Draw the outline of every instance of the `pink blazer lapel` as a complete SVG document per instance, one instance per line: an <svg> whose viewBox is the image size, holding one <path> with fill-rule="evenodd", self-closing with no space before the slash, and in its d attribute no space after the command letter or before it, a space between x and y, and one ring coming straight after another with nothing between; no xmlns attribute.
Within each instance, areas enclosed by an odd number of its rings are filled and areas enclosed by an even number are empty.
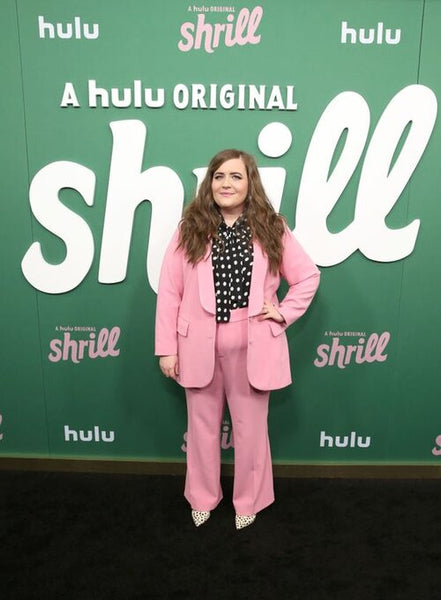
<svg viewBox="0 0 441 600"><path fill-rule="evenodd" d="M264 255L260 244L255 241L253 243L253 264L250 288L249 305L249 316L254 316L260 313L263 306L264 298L265 277L267 272L268 264L266 257Z"/></svg>
<svg viewBox="0 0 441 600"><path fill-rule="evenodd" d="M214 285L211 256L211 245L210 245L203 259L197 263L197 267L199 291L199 295L202 307L208 312L215 315L216 307Z"/></svg>

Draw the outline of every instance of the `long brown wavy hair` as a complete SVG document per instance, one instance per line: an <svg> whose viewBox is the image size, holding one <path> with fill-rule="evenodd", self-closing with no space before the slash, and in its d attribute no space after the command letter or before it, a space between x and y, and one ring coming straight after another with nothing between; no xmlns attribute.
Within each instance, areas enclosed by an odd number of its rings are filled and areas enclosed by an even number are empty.
<svg viewBox="0 0 441 600"><path fill-rule="evenodd" d="M180 227L180 241L179 246L184 249L187 259L190 263L195 264L203 258L210 240L218 238L217 231L219 225L222 220L222 215L213 198L211 187L213 176L222 164L229 160L240 158L245 166L248 179L248 193L244 208L244 212L254 240L258 240L269 261L270 272L276 273L281 264L283 249L282 239L285 229L285 219L275 212L264 190L254 157L246 152L234 149L227 149L218 153L211 159L205 176L193 201L185 208Z"/></svg>

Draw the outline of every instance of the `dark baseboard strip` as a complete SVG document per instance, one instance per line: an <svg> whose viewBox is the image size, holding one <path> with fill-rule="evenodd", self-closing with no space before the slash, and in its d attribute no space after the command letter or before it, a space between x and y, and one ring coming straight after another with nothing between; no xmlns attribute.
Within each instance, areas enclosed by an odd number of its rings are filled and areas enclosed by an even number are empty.
<svg viewBox="0 0 441 600"><path fill-rule="evenodd" d="M110 460L92 460L0 457L0 470L68 472L93 473L109 473L151 475L185 475L185 462L122 461ZM395 479L436 479L441 478L441 465L413 464L356 464L352 465L344 464L273 464L274 477L311 478ZM222 474L228 476L233 475L233 464L222 464Z"/></svg>

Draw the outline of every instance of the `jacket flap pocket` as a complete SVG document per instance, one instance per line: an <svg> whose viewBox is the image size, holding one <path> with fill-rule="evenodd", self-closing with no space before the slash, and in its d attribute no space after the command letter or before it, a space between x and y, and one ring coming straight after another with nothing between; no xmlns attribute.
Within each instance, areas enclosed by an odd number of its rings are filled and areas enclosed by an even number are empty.
<svg viewBox="0 0 441 600"><path fill-rule="evenodd" d="M189 322L182 318L183 317L178 316L177 325L177 330L179 334L183 336L187 336L188 334Z"/></svg>
<svg viewBox="0 0 441 600"><path fill-rule="evenodd" d="M281 334L285 331L286 327L286 323L277 323L279 322L273 320L269 320L269 323L273 336L277 336Z"/></svg>

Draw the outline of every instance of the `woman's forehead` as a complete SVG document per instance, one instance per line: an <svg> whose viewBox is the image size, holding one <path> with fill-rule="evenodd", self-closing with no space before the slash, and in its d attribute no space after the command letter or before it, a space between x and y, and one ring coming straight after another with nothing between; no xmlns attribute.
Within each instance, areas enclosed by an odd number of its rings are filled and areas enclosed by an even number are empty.
<svg viewBox="0 0 441 600"><path fill-rule="evenodd" d="M246 174L246 167L244 162L242 158L234 158L226 161L219 166L215 171L215 173L221 172L225 173L232 172L237 172Z"/></svg>

